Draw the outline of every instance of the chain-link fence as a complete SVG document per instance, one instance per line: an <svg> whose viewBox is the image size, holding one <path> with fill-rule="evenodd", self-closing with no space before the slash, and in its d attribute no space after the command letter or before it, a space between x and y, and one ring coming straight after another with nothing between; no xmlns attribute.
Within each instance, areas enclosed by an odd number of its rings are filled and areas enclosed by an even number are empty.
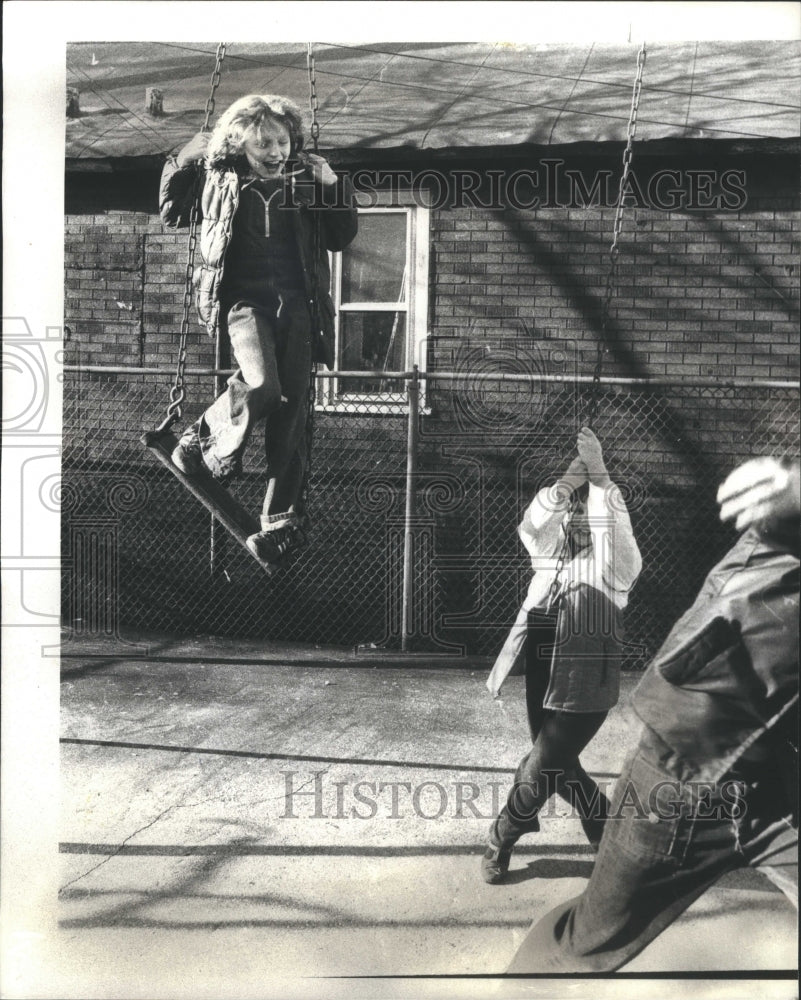
<svg viewBox="0 0 801 1000"><path fill-rule="evenodd" d="M63 604L65 624L75 634L134 639L142 632L236 635L308 643L393 646L451 654L496 652L518 608L530 576L530 565L517 539L516 526L535 489L556 477L568 462L593 389L591 379L477 371L320 376L309 506L312 523L310 545L270 578L138 440L162 420L170 375L146 369L71 367L65 371L63 481ZM717 486L731 468L752 455L799 453L799 393L793 383L731 383L606 379L601 382L596 427L612 475L625 494L645 565L627 613L628 667L641 667L693 596L705 573L732 541L732 532L719 524L714 498ZM255 516L261 508L264 474L257 433L250 445L243 478L230 491ZM214 394L218 374L189 372L184 419L192 421Z"/></svg>

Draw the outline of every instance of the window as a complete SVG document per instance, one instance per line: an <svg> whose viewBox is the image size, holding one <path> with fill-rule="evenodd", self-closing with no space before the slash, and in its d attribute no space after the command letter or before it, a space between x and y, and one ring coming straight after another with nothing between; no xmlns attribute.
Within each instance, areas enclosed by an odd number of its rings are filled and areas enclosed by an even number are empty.
<svg viewBox="0 0 801 1000"><path fill-rule="evenodd" d="M405 387L401 380L376 378L376 373L408 372L415 363L423 370L428 304L428 208L395 205L359 209L359 230L355 239L344 251L332 255L332 295L336 311L336 372L370 372L367 378L334 378L321 380L324 406L344 410L357 403L360 411L392 412L405 402Z"/></svg>

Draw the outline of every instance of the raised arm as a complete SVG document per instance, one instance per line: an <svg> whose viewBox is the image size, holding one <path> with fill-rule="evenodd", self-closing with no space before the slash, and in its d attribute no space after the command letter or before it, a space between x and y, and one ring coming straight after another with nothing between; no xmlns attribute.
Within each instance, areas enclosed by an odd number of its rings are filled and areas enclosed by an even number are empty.
<svg viewBox="0 0 801 1000"><path fill-rule="evenodd" d="M168 158L162 171L159 196L159 212L163 223L170 228L180 228L189 226L192 203L195 195L195 182L208 145L209 137L208 133L199 133L173 157Z"/></svg>
<svg viewBox="0 0 801 1000"><path fill-rule="evenodd" d="M595 557L602 559L602 573L604 581L610 589L621 592L628 592L633 586L642 569L642 560L634 535L629 514L620 490L611 480L606 467L600 442L592 430L584 426L578 434L577 448L587 467L589 482L587 509L589 528L592 534Z"/></svg>
<svg viewBox="0 0 801 1000"><path fill-rule="evenodd" d="M571 494L585 482L587 477L586 467L581 457L576 457L558 481L552 486L540 489L526 511L518 530L521 539L533 560L539 558L551 558L558 555L563 541L561 526L565 515L569 508Z"/></svg>
<svg viewBox="0 0 801 1000"><path fill-rule="evenodd" d="M354 193L349 177L341 177L337 179L336 196L332 204L323 210L323 236L325 248L330 251L335 252L345 249L354 239L358 230L358 222L357 213L354 203Z"/></svg>
<svg viewBox="0 0 801 1000"><path fill-rule="evenodd" d="M633 531L629 514L620 489L610 480L608 485L603 488L591 483L589 489L587 509L589 524L596 556L602 560L602 575L605 583L612 591L627 592L633 587L642 569L642 558Z"/></svg>
<svg viewBox="0 0 801 1000"><path fill-rule="evenodd" d="M315 182L316 192L313 203L321 218L322 240L325 249L334 252L344 249L351 243L357 233L358 223L352 185L348 177L337 175L325 159L317 154L303 152L299 158L307 174Z"/></svg>

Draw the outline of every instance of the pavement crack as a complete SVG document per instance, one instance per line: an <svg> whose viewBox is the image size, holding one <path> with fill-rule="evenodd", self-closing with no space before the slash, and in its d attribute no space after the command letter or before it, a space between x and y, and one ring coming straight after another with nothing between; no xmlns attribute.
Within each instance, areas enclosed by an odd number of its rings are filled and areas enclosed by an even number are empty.
<svg viewBox="0 0 801 1000"><path fill-rule="evenodd" d="M135 831L123 840L119 846L110 854L88 870L60 887L58 892L59 896L69 887L82 880L105 865L120 854L127 844L134 838L157 823L168 813L175 808L174 804L169 806L160 813L152 820Z"/></svg>

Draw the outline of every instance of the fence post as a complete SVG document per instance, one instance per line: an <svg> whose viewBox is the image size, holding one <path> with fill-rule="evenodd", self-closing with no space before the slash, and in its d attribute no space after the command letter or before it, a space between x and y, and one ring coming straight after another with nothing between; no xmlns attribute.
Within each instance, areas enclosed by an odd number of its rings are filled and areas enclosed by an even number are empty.
<svg viewBox="0 0 801 1000"><path fill-rule="evenodd" d="M218 531L215 517L211 514L209 532L209 571L210 577L214 578L217 574L219 566L219 548L218 543L221 539L221 535ZM222 368L224 363L222 342L219 325L215 333L214 351L214 368L218 373ZM224 390L226 385L226 378L218 374L213 377L213 391L215 400Z"/></svg>
<svg viewBox="0 0 801 1000"><path fill-rule="evenodd" d="M412 609L414 605L413 581L414 541L413 523L415 514L415 474L417 463L419 403L419 377L418 366L414 364L412 377L407 380L408 405L406 492L403 553L403 577L401 627L401 652L407 652L412 628Z"/></svg>

